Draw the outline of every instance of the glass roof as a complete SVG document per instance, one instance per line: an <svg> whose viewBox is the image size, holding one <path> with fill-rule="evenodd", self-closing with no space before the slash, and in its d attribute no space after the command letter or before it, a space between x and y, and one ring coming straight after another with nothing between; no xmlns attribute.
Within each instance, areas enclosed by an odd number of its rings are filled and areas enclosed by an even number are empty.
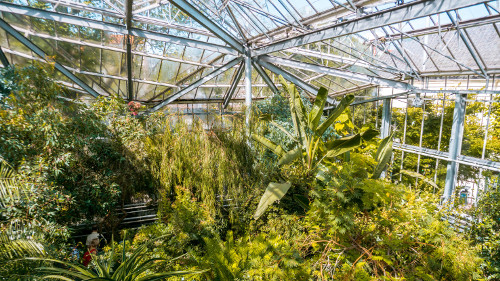
<svg viewBox="0 0 500 281"><path fill-rule="evenodd" d="M252 93L255 99L272 95L271 82L279 88L278 75L290 75L288 79L298 79L305 91L325 86L333 97L379 85L408 90L412 80L421 81L424 77L451 75L476 75L489 79L500 71L500 1L452 0L435 1L339 0L97 0L16 0L0 2L2 25L0 29L0 46L10 64L25 64L31 61L56 62L75 77L61 73L57 78L63 85L83 93L88 93L82 82L100 95L117 95L149 105L173 103L209 103L240 102L245 98L244 69L245 56L252 59Z"/></svg>

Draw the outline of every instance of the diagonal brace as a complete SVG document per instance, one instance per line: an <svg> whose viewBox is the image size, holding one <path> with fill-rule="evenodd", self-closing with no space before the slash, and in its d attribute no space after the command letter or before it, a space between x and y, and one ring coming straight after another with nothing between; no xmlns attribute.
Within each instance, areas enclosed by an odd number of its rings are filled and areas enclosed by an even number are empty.
<svg viewBox="0 0 500 281"><path fill-rule="evenodd" d="M223 104L223 108L226 109L235 92L239 82L240 81L244 71L244 62L242 62L236 72L230 87L224 97Z"/></svg>
<svg viewBox="0 0 500 281"><path fill-rule="evenodd" d="M158 110L175 100L179 98L196 88L214 78L220 74L230 69L239 63L242 59L242 57L237 57L221 67L216 69L207 75L201 78L192 84L172 95L162 102L150 109L149 112L153 112Z"/></svg>
<svg viewBox="0 0 500 281"><path fill-rule="evenodd" d="M36 54L42 58L46 61L51 61L42 49L37 46L27 38L25 37L6 22L2 19L0 19L0 27ZM72 81L94 97L98 97L101 95L93 89L58 62L54 62L54 67L62 73Z"/></svg>
<svg viewBox="0 0 500 281"><path fill-rule="evenodd" d="M227 32L215 23L200 11L185 0L169 0L170 2L185 13L210 31L240 53L244 53L244 46L240 42Z"/></svg>

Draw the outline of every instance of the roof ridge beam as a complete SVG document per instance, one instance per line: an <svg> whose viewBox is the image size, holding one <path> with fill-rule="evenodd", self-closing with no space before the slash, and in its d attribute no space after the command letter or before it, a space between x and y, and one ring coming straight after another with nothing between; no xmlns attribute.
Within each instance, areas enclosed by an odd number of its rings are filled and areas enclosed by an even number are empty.
<svg viewBox="0 0 500 281"><path fill-rule="evenodd" d="M421 0L371 14L348 21L335 24L329 27L276 42L260 48L255 49L252 53L253 57L279 51L286 49L320 41L339 37L364 31L371 29L427 16L486 2L485 0Z"/></svg>
<svg viewBox="0 0 500 281"><path fill-rule="evenodd" d="M245 50L244 46L235 38L210 19L200 11L185 0L169 0L170 2L200 24L210 31L215 35L232 47L240 53L243 54Z"/></svg>

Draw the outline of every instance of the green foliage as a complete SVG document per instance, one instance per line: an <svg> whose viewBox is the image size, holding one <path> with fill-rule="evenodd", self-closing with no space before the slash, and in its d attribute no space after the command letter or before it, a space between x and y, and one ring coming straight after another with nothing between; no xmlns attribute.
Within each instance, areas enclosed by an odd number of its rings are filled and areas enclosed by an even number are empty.
<svg viewBox="0 0 500 281"><path fill-rule="evenodd" d="M348 152L362 145L362 140L368 141L376 135L373 130L352 136L336 140L325 142L323 136L325 132L343 113L353 100L355 96L347 96L343 98L333 112L324 122L320 123L324 107L328 96L327 89L321 88L317 94L311 110L307 111L299 94L294 85L289 86L284 79L280 76L282 86L285 92L289 97L289 105L290 115L293 126L293 132L287 132L283 127L277 127L281 130L291 139L288 141L294 143L294 148L288 151L284 149L279 145L261 135L256 134L252 134L252 139L260 143L269 149L279 157L278 165L281 166L290 164L295 168L299 167L302 172L295 176L312 182L315 177L322 181L326 180L322 173L328 172L329 168L332 166L336 156ZM271 182L265 192L254 215L255 220L259 218L270 204L284 196L293 181L293 178L287 177L287 183L281 184Z"/></svg>
<svg viewBox="0 0 500 281"><path fill-rule="evenodd" d="M475 217L477 218L469 234L474 242L481 246L481 253L485 260L485 271L489 280L495 280L500 278L500 203L500 192L497 188L489 191L482 196L478 203L477 207L474 211Z"/></svg>
<svg viewBox="0 0 500 281"><path fill-rule="evenodd" d="M154 240L139 246L128 255L126 255L125 247L123 247L120 263L116 267L114 264L115 260L114 258L115 250L111 248L110 255L106 258L99 256L93 256L91 262L91 266L88 267L59 260L53 259L27 258L30 260L49 262L55 264L52 266L37 267L38 275L45 279L70 280L114 280L145 281L164 280L174 276L178 276L201 273L202 271L197 272L189 271L155 272L150 270L157 266L158 268L159 263L164 263L168 261L160 258L150 258L146 252L148 244L154 243Z"/></svg>
<svg viewBox="0 0 500 281"><path fill-rule="evenodd" d="M412 190L379 177L391 158L391 135L379 144L374 139L378 132L367 127L358 130L351 124L348 108L353 97L345 97L329 117L321 117L327 94L323 88L312 105L291 86L285 85L286 95L277 95L259 105L260 121L252 124L253 138L264 145L250 147L244 120L236 117L231 128L205 128L201 122L185 123L181 116L159 113L141 117L132 116L125 103L119 99L99 99L90 105L68 102L56 97L66 93L48 78L52 73L35 68L2 70L1 90L5 88L0 115L0 154L11 163L15 172L3 167L0 171L7 178L0 182L0 195L2 232L7 230L4 226L22 222L26 233L40 233L39 239L47 245L8 234L0 236L0 265L5 261L9 267L0 271L11 279L48 277L64 279L148 280L168 278L178 280L474 280L483 278L478 250L483 246L487 276L496 277L498 238L497 195L485 198L480 212L490 211L491 217L485 215L471 238L475 245L442 221L443 211L436 208L439 199L424 190ZM95 258L93 267L88 268L53 257L47 257L65 234L67 225L89 217L97 219L104 216L118 204L131 199L135 192L149 192L151 196L159 195L159 222L139 229L121 243L114 242ZM43 257L32 259L31 269L15 259L37 255ZM269 187L260 199L260 187L270 182ZM252 220L252 214L257 208L256 216L267 210L259 220ZM181 276L186 271L200 274ZM409 137L417 137L412 128Z"/></svg>
<svg viewBox="0 0 500 281"><path fill-rule="evenodd" d="M30 221L8 221L4 220L4 213L13 208L31 195L27 189L17 181L15 174L7 163L2 159L0 159L0 264L3 264L0 268L0 276L12 279L21 279L30 272L31 266L21 259L27 256L33 256L42 257L47 255L46 250L44 246L36 240L40 235L40 229L39 225L35 225Z"/></svg>
<svg viewBox="0 0 500 281"><path fill-rule="evenodd" d="M92 221L111 216L110 212L125 198L130 198L136 191L152 189L154 182L149 173L146 156L143 152L145 138L148 133L140 119L130 117L124 102L117 99L100 99L90 105L78 102L71 102L59 97L73 95L62 88L51 79L54 75L53 70L40 68L35 65L19 69L12 67L0 70L0 83L5 91L0 103L0 154L17 172L18 181L32 194L29 199L19 201L17 205L2 212L2 220L37 223L47 235L47 241L68 235L67 224L85 221Z"/></svg>
<svg viewBox="0 0 500 281"><path fill-rule="evenodd" d="M225 242L215 238L211 239L205 238L207 256L205 258L206 262L210 265L213 270L211 275L208 276L209 280L307 280L309 275L307 267L303 265L303 260L293 245L293 241L281 239L283 238L275 233L265 234L261 234L254 236L245 236L235 240L232 233L230 231L226 236Z"/></svg>
<svg viewBox="0 0 500 281"><path fill-rule="evenodd" d="M253 187L261 182L265 174L260 172L267 169L265 164L256 163L256 157L247 144L243 120L234 120L232 130L226 130L219 128L204 129L201 121L195 121L189 125L173 114L164 119L164 129L162 134L150 139L149 144L150 153L154 158L152 169L154 174L161 184L161 197L160 212L166 213L162 210L169 210L171 203L177 199L176 193L178 187L185 189L198 201L203 203L211 218L220 218L223 225L229 223L235 215L235 208L243 205L254 192ZM223 206L231 205L230 209Z"/></svg>
<svg viewBox="0 0 500 281"><path fill-rule="evenodd" d="M308 255L313 255L313 260L319 260L313 272L321 279L327 279L329 275L341 279L351 280L360 278L426 280L468 280L481 277L478 268L480 260L477 256L475 249L471 247L465 237L454 232L439 218L443 215L436 211L437 198L425 193L416 194L387 181L370 179L368 171L374 162L366 155L351 153L351 162L345 162L328 185L313 192L314 199L306 218L310 230L307 242L310 246Z"/></svg>

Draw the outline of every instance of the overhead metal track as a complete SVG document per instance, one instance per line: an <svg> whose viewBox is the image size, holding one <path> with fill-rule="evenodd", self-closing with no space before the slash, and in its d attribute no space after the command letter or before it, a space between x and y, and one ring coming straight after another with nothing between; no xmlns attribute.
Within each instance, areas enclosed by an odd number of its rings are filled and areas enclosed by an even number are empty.
<svg viewBox="0 0 500 281"><path fill-rule="evenodd" d="M45 52L24 36L12 27L6 22L2 19L0 19L0 27L3 29L9 34L28 48L33 52L42 58L46 61L52 61L45 53ZM99 97L100 94L81 80L71 72L62 65L57 62L54 62L54 67L62 73L72 81L86 91L86 92L95 97Z"/></svg>
<svg viewBox="0 0 500 281"><path fill-rule="evenodd" d="M203 26L236 50L240 53L244 53L244 46L236 39L216 24L196 8L186 1L182 0L168 0L177 7L184 12L194 20L198 22Z"/></svg>
<svg viewBox="0 0 500 281"><path fill-rule="evenodd" d="M0 11L10 13L45 19L90 28L106 31L114 32L126 35L128 32L126 26L117 24L93 20L92 19L80 17L43 10L5 2L0 2ZM226 54L237 55L238 52L229 47L197 40L191 39L155 32L134 28L130 28L130 34L136 36L161 41L178 45L202 49Z"/></svg>
<svg viewBox="0 0 500 281"><path fill-rule="evenodd" d="M324 40L331 39L372 29L418 18L473 5L486 2L485 0L433 0L427 1L423 0L413 2L386 10L375 13L352 20L335 24L332 26L309 33L297 36L274 43L268 45L254 50L252 55L257 56L304 45Z"/></svg>
<svg viewBox="0 0 500 281"><path fill-rule="evenodd" d="M407 83L399 81L384 78L376 77L364 74L350 72L313 64L292 60L283 58L267 56L263 56L259 57L260 62L261 61L269 62L290 67L297 68L318 73L324 73L333 76L356 81L383 86L406 90L410 90L414 88L413 86Z"/></svg>
<svg viewBox="0 0 500 281"><path fill-rule="evenodd" d="M216 77L218 75L230 69L240 62L244 58L237 57L221 67L215 70L178 92L168 97L167 99L150 109L149 112L153 112L158 110L175 100L186 94L197 87Z"/></svg>

